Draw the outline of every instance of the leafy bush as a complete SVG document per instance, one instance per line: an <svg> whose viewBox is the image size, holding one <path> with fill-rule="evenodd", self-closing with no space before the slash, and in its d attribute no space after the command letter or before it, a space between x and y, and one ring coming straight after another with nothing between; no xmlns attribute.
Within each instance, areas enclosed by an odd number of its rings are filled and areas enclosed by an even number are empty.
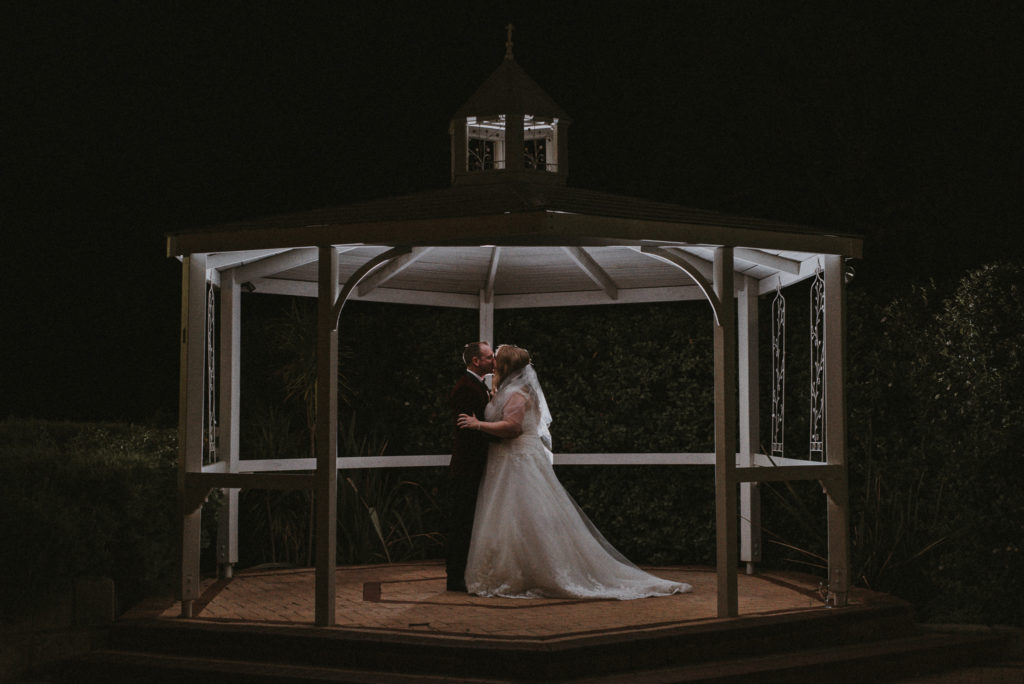
<svg viewBox="0 0 1024 684"><path fill-rule="evenodd" d="M0 613L13 619L53 593L66 590L74 578L85 576L113 577L123 606L152 592L166 590L174 564L174 546L176 482L174 431L119 424L86 424L9 419L0 423L0 535L5 549L0 559L0 576L5 577L0 592Z"/></svg>
<svg viewBox="0 0 1024 684"><path fill-rule="evenodd" d="M1024 499L1018 495L1024 485L1020 446L1024 437L1024 265L999 262L968 273L946 294L935 284L916 286L881 306L867 292L851 292L849 331L848 406L852 573L855 583L911 600L923 620L1022 624L1024 617L1018 598L1024 591L1024 576L1018 571L1022 564ZM806 522L825 519L819 490L812 486L768 485L763 524L787 544L785 553L769 556L769 562L802 562L825 555L824 528Z"/></svg>

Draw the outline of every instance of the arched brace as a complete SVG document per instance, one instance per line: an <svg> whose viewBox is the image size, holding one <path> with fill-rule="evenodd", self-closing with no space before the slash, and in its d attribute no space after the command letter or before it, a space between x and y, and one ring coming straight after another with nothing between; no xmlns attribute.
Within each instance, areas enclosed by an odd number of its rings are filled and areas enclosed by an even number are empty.
<svg viewBox="0 0 1024 684"><path fill-rule="evenodd" d="M712 285L700 272L697 267L684 257L676 252L670 251L656 245L643 244L639 250L643 253L667 262L677 267L691 277L706 297L712 308L716 326L721 324L721 302L715 293Z"/></svg>
<svg viewBox="0 0 1024 684"><path fill-rule="evenodd" d="M407 246L399 246L382 253L371 259L354 272L345 284L332 308L331 315L332 331L337 331L339 323L340 314L346 300L362 279L384 264L400 256L411 253L412 248Z"/></svg>

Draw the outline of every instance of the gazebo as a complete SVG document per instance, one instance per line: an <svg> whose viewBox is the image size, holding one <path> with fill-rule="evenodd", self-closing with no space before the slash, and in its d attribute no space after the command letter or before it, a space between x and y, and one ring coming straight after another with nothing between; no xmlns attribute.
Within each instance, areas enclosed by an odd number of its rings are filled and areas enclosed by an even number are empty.
<svg viewBox="0 0 1024 684"><path fill-rule="evenodd" d="M508 40L504 61L450 120L452 187L380 200L178 232L167 236L167 254L182 261L179 436L180 581L176 589L183 616L188 617L199 594L200 517L205 499L214 488L226 490L216 551L219 565L228 576L237 558L238 492L240 488L313 489L316 502L315 623L324 627L335 624L335 593L337 474L338 468L446 466L448 454L365 457L337 454L337 400L338 330L345 303L352 300L478 309L480 327L465 337L491 341L495 309L703 300L711 306L714 322L714 453L556 454L556 464L703 464L715 466L716 557L719 617L737 616L737 571L742 560L750 572L760 559L759 482L793 480L820 480L827 498L829 599L845 606L849 584L845 395L845 259L860 257L863 243L858 236L568 187L568 115L516 64ZM241 307L243 291L318 298L317 458L269 461L239 459ZM811 453L807 459L760 452L758 298L809 278L814 284L812 423ZM773 410L772 440L781 428L781 411Z"/></svg>

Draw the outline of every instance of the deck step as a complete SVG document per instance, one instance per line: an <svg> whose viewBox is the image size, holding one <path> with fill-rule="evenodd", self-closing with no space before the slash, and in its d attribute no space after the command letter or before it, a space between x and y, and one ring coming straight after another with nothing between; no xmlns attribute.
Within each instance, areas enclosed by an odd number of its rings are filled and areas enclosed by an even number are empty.
<svg viewBox="0 0 1024 684"><path fill-rule="evenodd" d="M106 650L95 652L66 664L58 681L79 684L300 684L330 682L350 684L378 684L385 681L400 684L492 684L501 680L494 679L441 677L429 675L275 663L123 651Z"/></svg>
<svg viewBox="0 0 1024 684"><path fill-rule="evenodd" d="M819 648L822 644L853 645L912 636L914 632L910 608L902 603L859 609L846 609L796 615L761 616L670 627L555 639L514 639L422 633L389 633L291 626L286 627L159 620L119 623L112 629L107 643L111 654L140 654L223 663L238 662L263 663L266 667L289 666L338 669L355 672L397 672L430 677L477 677L483 679L561 679L687 666L708 662L728 661Z"/></svg>
<svg viewBox="0 0 1024 684"><path fill-rule="evenodd" d="M272 662L110 650L98 651L67 664L61 681L88 684L95 682L127 682L201 684L217 682L223 684L264 684L334 682L365 684L386 681L398 684L489 683L501 681L572 681L576 684L623 684L641 681L656 684L683 683L731 684L741 682L837 682L892 681L999 661L1006 638L997 631L951 634L927 633L881 641L740 658L653 669L636 668L630 671L601 676L579 677L571 671L553 679L538 672L525 676L475 676L471 671L444 674L304 665Z"/></svg>

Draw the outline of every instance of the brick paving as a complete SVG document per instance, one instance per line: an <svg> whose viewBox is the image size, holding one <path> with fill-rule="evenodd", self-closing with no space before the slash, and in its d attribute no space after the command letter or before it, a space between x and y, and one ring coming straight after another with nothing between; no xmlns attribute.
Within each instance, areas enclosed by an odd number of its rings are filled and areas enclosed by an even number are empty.
<svg viewBox="0 0 1024 684"><path fill-rule="evenodd" d="M437 561L337 568L336 628L375 632L442 635L465 638L548 640L716 621L716 575L713 569L697 567L646 567L651 572L668 579L689 582L694 588L693 593L628 601L605 600L481 598L445 591L444 565ZM201 598L195 602L192 621L309 626L314 622L314 570L302 569L251 570L239 572L230 580L205 580ZM826 610L818 593L818 579L794 573L771 572L750 576L741 573L738 578L740 616L749 616ZM126 617L152 617L180 620L180 605L142 605ZM851 594L851 604L872 602L872 593L856 590Z"/></svg>

